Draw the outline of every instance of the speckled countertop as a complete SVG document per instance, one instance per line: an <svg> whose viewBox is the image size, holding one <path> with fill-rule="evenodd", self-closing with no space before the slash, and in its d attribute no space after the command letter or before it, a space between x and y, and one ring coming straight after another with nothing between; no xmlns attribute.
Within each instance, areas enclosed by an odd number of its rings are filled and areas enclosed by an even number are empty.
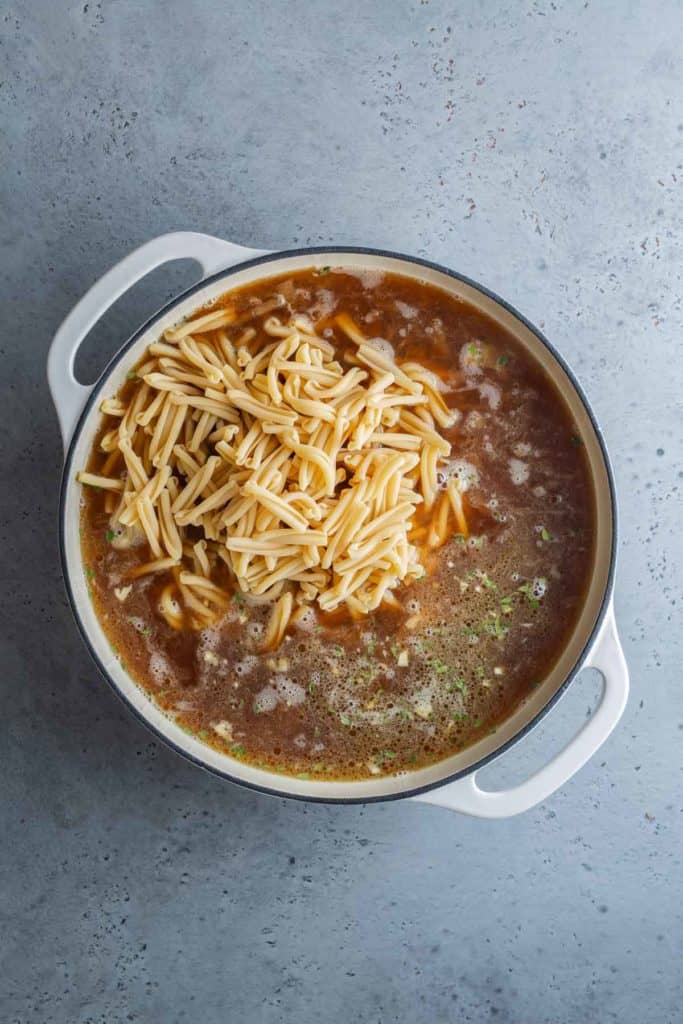
<svg viewBox="0 0 683 1024"><path fill-rule="evenodd" d="M489 3L401 2L87 2L7 1L0 10L3 369L1 536L3 740L0 1018L8 1024L114 1022L469 1022L669 1024L681 1020L682 894L681 478L683 113L680 50L683 8L674 0ZM55 526L61 450L43 371L47 348L59 321L92 281L136 244L175 228L192 228L266 248L332 242L382 246L429 256L463 271L506 297L543 328L577 371L605 430L622 501L616 607L632 675L632 697L622 723L598 756L546 804L518 819L489 824L410 802L354 807L307 806L259 796L211 779L164 748L125 712L98 677L76 633L61 585ZM115 308L92 336L81 369L91 376L145 314L194 278L194 267L184 264L156 272ZM490 784L524 776L573 732L595 696L595 680L581 679L536 733L486 773Z"/></svg>

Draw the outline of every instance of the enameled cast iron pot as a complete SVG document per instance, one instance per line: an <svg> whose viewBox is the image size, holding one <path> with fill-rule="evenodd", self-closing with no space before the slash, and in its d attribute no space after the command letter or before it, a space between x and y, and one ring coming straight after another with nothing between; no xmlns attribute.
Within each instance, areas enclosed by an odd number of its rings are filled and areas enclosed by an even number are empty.
<svg viewBox="0 0 683 1024"><path fill-rule="evenodd" d="M538 804L566 782L606 740L623 712L628 692L628 673L615 624L612 601L616 543L616 506L613 480L603 440L586 399L571 371L543 336L515 310L487 290L447 268L412 257L382 251L345 247L313 248L274 253L248 249L197 233L173 233L157 238L137 249L100 279L70 313L55 336L48 358L48 379L60 422L66 454L60 505L60 546L65 584L79 629L103 676L134 713L163 740L188 759L227 780L276 795L339 802L369 801L409 796L481 817L506 817ZM362 266L417 277L473 304L513 334L543 366L567 402L588 456L596 494L596 551L589 590L576 627L554 669L494 734L434 765L398 777L332 782L291 778L252 767L203 744L161 712L118 662L98 621L87 592L79 538L79 491L74 475L86 462L99 420L100 399L115 394L148 345L168 327L231 288L297 269L333 264ZM204 279L158 312L123 345L94 386L82 386L73 375L75 352L91 328L118 297L155 267L180 258L192 258L201 264ZM476 771L525 735L556 702L575 676L586 666L599 669L604 683L600 705L564 749L539 771L516 787L496 792L483 791L476 782Z"/></svg>

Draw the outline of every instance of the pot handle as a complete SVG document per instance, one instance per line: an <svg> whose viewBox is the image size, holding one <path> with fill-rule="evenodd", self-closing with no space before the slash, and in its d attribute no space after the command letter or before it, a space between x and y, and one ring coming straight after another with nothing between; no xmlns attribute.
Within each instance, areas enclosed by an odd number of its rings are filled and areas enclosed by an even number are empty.
<svg viewBox="0 0 683 1024"><path fill-rule="evenodd" d="M511 817L530 809L546 799L569 780L604 743L620 719L626 704L629 690L629 674L617 631L613 608L610 603L603 625L583 667L597 669L603 677L603 689L599 705L574 738L548 763L524 782L510 789L492 792L481 789L477 784L476 771L457 781L416 796L417 800L438 805L473 816L490 819Z"/></svg>
<svg viewBox="0 0 683 1024"><path fill-rule="evenodd" d="M114 302L138 281L160 265L178 259L193 259L200 264L204 278L215 272L264 254L265 251L246 248L209 235L191 232L173 232L158 237L137 248L102 276L79 301L57 330L48 355L47 371L49 385L59 420L65 451L67 450L77 422L92 387L80 384L74 376L74 360L79 347L93 326Z"/></svg>

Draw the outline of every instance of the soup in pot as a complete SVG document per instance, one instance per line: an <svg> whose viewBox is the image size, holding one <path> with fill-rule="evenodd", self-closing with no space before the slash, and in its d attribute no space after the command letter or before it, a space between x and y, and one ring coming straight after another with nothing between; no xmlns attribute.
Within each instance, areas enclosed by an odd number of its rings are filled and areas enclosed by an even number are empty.
<svg viewBox="0 0 683 1024"><path fill-rule="evenodd" d="M588 584L594 541L594 497L585 452L564 401L534 358L492 318L432 285L394 274L331 265L266 279L229 293L164 334L148 350L119 393L102 402L102 423L84 473L80 536L89 589L100 623L128 673L168 715L213 748L268 770L314 779L357 779L412 770L446 758L499 726L552 669L574 628Z"/></svg>

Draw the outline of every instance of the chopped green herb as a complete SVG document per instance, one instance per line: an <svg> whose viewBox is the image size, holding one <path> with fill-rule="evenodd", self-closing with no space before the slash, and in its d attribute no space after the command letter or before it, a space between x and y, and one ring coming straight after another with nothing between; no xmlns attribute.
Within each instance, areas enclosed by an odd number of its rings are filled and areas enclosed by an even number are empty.
<svg viewBox="0 0 683 1024"><path fill-rule="evenodd" d="M482 665L476 667L475 673L477 677L477 678L482 679L485 677L485 671Z"/></svg>
<svg viewBox="0 0 683 1024"><path fill-rule="evenodd" d="M84 570L86 577L90 579L94 578L95 574L95 570L87 566Z"/></svg>
<svg viewBox="0 0 683 1024"><path fill-rule="evenodd" d="M301 780L307 780L310 778L309 773L305 772L304 772L297 774L297 778Z"/></svg>
<svg viewBox="0 0 683 1024"><path fill-rule="evenodd" d="M509 631L509 626L502 622L499 614L495 612L490 612L488 621L484 625L484 630L496 639L504 639Z"/></svg>
<svg viewBox="0 0 683 1024"><path fill-rule="evenodd" d="M419 653L424 655L427 651L428 643L421 639L417 639L414 643L415 650Z"/></svg>
<svg viewBox="0 0 683 1024"><path fill-rule="evenodd" d="M331 271L331 266L324 266L319 268L315 272L317 276L323 276L327 274Z"/></svg>
<svg viewBox="0 0 683 1024"><path fill-rule="evenodd" d="M379 664L368 658L361 658L361 670L355 680L358 683L372 683L380 671Z"/></svg>
<svg viewBox="0 0 683 1024"><path fill-rule="evenodd" d="M345 726L352 726L352 720L347 714L341 713L339 717L341 722Z"/></svg>
<svg viewBox="0 0 683 1024"><path fill-rule="evenodd" d="M503 614L509 614L512 612L513 602L513 595L507 595L502 598L500 603Z"/></svg>
<svg viewBox="0 0 683 1024"><path fill-rule="evenodd" d="M343 657L344 653L344 648L340 645L335 645L332 649L331 653L335 658L339 658Z"/></svg>
<svg viewBox="0 0 683 1024"><path fill-rule="evenodd" d="M473 725L476 729L477 728L481 726L483 722L483 718L476 718L478 719L474 720Z"/></svg>
<svg viewBox="0 0 683 1024"><path fill-rule="evenodd" d="M463 695L467 695L469 691L465 681L462 677L459 677L450 681L448 686L449 690L456 691L454 690L460 691Z"/></svg>
<svg viewBox="0 0 683 1024"><path fill-rule="evenodd" d="M106 534L106 539L108 542L112 542L115 538L115 534L112 530L108 530Z"/></svg>
<svg viewBox="0 0 683 1024"><path fill-rule="evenodd" d="M406 758L406 762L410 764L414 764L417 760L417 756L413 753Z"/></svg>
<svg viewBox="0 0 683 1024"><path fill-rule="evenodd" d="M528 582L517 588L519 592L526 596L529 604L534 610L538 608L540 603L534 594L533 583Z"/></svg>
<svg viewBox="0 0 683 1024"><path fill-rule="evenodd" d="M398 645L396 643L392 643L390 646L390 650L393 656L397 659L398 659L400 652Z"/></svg>
<svg viewBox="0 0 683 1024"><path fill-rule="evenodd" d="M504 353L498 357L497 361L497 365L504 367L504 366L508 365L509 361L509 356Z"/></svg>
<svg viewBox="0 0 683 1024"><path fill-rule="evenodd" d="M571 434L571 442L574 447L582 447L583 443L582 439L576 434Z"/></svg>
<svg viewBox="0 0 683 1024"><path fill-rule="evenodd" d="M244 597L241 592L235 591L233 595L233 600L241 607L244 603Z"/></svg>
<svg viewBox="0 0 683 1024"><path fill-rule="evenodd" d="M430 659L428 662L428 666L439 675L445 674L450 671L450 667L439 658L435 657Z"/></svg>
<svg viewBox="0 0 683 1024"><path fill-rule="evenodd" d="M465 544L466 539L464 535L461 533L456 533L453 538L457 544Z"/></svg>
<svg viewBox="0 0 683 1024"><path fill-rule="evenodd" d="M314 694L317 690L317 685L316 683L311 681L308 685L308 691L310 694Z"/></svg>
<svg viewBox="0 0 683 1024"><path fill-rule="evenodd" d="M414 714L410 711L406 709L399 709L398 713L400 718L407 720L414 720Z"/></svg>
<svg viewBox="0 0 683 1024"><path fill-rule="evenodd" d="M487 573L482 571L478 571L476 575L479 579L485 588L493 591L497 590L497 584L489 577Z"/></svg>
<svg viewBox="0 0 683 1024"><path fill-rule="evenodd" d="M463 631L464 635L469 638L479 637L479 633L477 629L469 626L464 626Z"/></svg>
<svg viewBox="0 0 683 1024"><path fill-rule="evenodd" d="M451 718L456 721L461 721L467 718L467 712L461 711L455 711L451 713Z"/></svg>
<svg viewBox="0 0 683 1024"><path fill-rule="evenodd" d="M130 381L139 379L138 378L138 374L134 371L129 371L126 375L126 379Z"/></svg>
<svg viewBox="0 0 683 1024"><path fill-rule="evenodd" d="M541 539L546 542L550 541L553 538L545 526L543 526L540 531Z"/></svg>
<svg viewBox="0 0 683 1024"><path fill-rule="evenodd" d="M469 355L473 358L477 358L479 354L479 347L475 344L469 344L467 347L467 351Z"/></svg>
<svg viewBox="0 0 683 1024"><path fill-rule="evenodd" d="M243 744L236 743L231 745L231 751L237 756L242 756L246 753L246 749Z"/></svg>
<svg viewBox="0 0 683 1024"><path fill-rule="evenodd" d="M376 648L376 639L374 635L372 635L366 646L368 651L371 656L374 656Z"/></svg>
<svg viewBox="0 0 683 1024"><path fill-rule="evenodd" d="M198 735L202 740L208 740L210 735L208 731L209 730L204 729L200 729L202 730L199 730Z"/></svg>
<svg viewBox="0 0 683 1024"><path fill-rule="evenodd" d="M378 754L375 759L377 764L380 766L386 761L395 759L397 755L394 751L390 751L386 750L388 751L383 751Z"/></svg>

